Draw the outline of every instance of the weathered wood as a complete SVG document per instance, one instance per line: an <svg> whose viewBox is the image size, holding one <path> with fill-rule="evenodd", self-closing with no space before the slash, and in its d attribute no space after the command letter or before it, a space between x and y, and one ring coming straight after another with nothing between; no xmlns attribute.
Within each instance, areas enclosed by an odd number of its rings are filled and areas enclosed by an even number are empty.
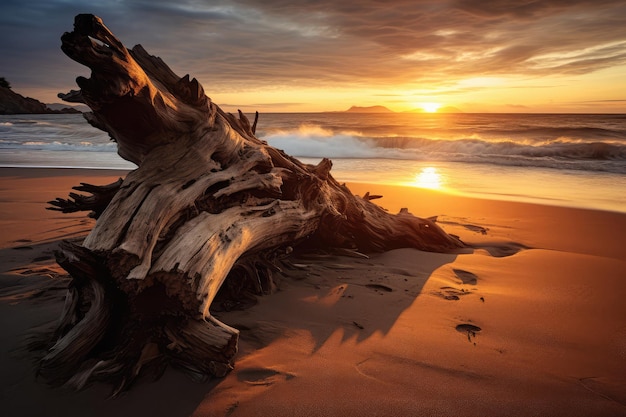
<svg viewBox="0 0 626 417"><path fill-rule="evenodd" d="M123 178L119 178L115 183L102 186L98 186L85 183L81 183L81 185L72 188L78 191L85 192L92 194L87 196L82 194L72 193L69 194L69 199L58 198L48 202L51 206L46 209L51 210L60 211L64 213L70 213L80 211L90 211L89 216L97 219L108 205L120 188L123 182Z"/></svg>
<svg viewBox="0 0 626 417"><path fill-rule="evenodd" d="M179 365L197 377L222 376L231 369L237 348L238 331L218 321L211 313L211 305L225 281L229 289L248 287L260 294L272 289L272 259L289 253L294 246L304 243L312 247L337 248L362 257L364 252L406 247L435 251L452 251L464 245L430 221L402 212L394 216L371 202L377 195L355 196L331 176L332 161L324 159L317 165L304 164L255 136L258 112L252 125L244 114L226 114L206 96L198 80L176 76L161 59L148 54L139 44L129 51L94 15L77 15L73 32L62 35L62 49L69 57L91 68L91 78L77 78L81 91L59 96L88 104L92 111L84 116L94 126L105 131L117 142L119 155L139 166L122 181L102 188L83 184L80 189L93 195L70 194L70 200L58 199L50 204L63 211L93 210L99 220L81 245L62 245L58 255L59 263L74 277L55 343L41 365L41 374L80 388L91 379L116 377L122 389L148 364L166 361Z"/></svg>

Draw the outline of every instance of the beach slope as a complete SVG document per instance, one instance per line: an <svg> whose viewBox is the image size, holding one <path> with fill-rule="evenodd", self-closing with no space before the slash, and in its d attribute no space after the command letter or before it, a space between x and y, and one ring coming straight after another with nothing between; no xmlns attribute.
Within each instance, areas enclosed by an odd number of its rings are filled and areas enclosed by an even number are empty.
<svg viewBox="0 0 626 417"><path fill-rule="evenodd" d="M112 387L96 385L78 393L50 388L36 378L32 355L24 348L35 332L54 326L63 305L64 272L54 262L53 252L60 239L81 239L94 224L81 213L65 215L45 210L46 201L65 196L78 183L108 184L125 172L51 169L0 169L0 308L1 390L2 414L10 416L137 416L365 416L369 415L516 416L626 416L626 251L622 245L626 230L626 214L467 198L411 188L361 184L348 184L355 194L383 194L380 204L394 213L404 206L420 217L438 216L438 223L448 232L459 236L472 247L454 254L437 254L402 248L363 259L327 254L294 258L286 268L279 291L246 310L218 312L219 319L241 330L240 350L234 371L223 379L198 384L171 368L155 383L147 374L117 399L107 399Z"/></svg>

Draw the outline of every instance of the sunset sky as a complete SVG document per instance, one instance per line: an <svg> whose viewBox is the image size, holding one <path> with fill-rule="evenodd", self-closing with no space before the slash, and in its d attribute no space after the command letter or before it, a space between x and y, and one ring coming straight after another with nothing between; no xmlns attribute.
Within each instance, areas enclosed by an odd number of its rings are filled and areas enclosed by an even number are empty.
<svg viewBox="0 0 626 417"><path fill-rule="evenodd" d="M61 33L72 30L74 16L79 13L96 13L127 47L140 43L152 54L162 57L177 74L196 76L212 99L227 110L274 112L298 112L344 110L351 106L383 105L397 112L422 108L429 102L457 108L466 112L559 112L626 113L626 2L622 0L509 0L457 1L383 0L346 1L330 0L169 0L34 0L0 0L0 75L11 83L14 91L50 103L60 101L55 94L76 88L74 77L89 74L87 69L71 61L59 50Z"/></svg>

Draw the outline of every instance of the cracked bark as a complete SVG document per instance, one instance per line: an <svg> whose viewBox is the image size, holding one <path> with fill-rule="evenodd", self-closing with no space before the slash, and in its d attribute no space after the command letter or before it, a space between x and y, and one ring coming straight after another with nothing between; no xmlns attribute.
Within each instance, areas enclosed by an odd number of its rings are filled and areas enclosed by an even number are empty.
<svg viewBox="0 0 626 417"><path fill-rule="evenodd" d="M429 251L454 251L464 245L430 220L418 218L405 211L392 215L370 201L380 196L357 197L330 175L332 162L325 158L317 165L304 164L254 136L258 115L252 124L242 112L235 116L224 112L206 96L198 80L176 76L160 58L149 55L140 45L128 50L95 15L77 15L73 32L63 34L62 49L70 58L91 68L91 78L78 77L80 90L58 95L69 101L86 103L93 111L84 115L90 124L109 133L117 144L119 155L139 166L122 180L101 188L83 183L77 190L91 193L91 197L72 193L69 199L56 199L50 208L67 212L87 210L98 220L82 244L63 243L56 259L72 276L68 297L53 344L41 362L39 372L51 382L64 383L79 388L93 379L116 380L119 390L129 385L147 364L166 361L179 366L198 378L225 375L232 367L237 350L238 330L218 321L211 313L211 305L226 279L231 288L249 288L261 294L272 289L273 260L285 255L302 242L311 247L351 249L360 252L383 251L401 247L411 247Z"/></svg>

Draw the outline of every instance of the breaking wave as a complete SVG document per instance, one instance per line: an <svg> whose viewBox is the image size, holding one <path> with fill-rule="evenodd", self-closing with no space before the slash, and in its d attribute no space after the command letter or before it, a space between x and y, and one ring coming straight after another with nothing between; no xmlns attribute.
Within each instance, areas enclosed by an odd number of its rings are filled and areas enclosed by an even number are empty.
<svg viewBox="0 0 626 417"><path fill-rule="evenodd" d="M46 142L48 141L38 141L34 140L21 142L21 141L4 140L0 139L0 149L13 149L22 150L43 151L86 152L116 152L117 150L116 144L112 142L102 143L96 143L89 141L66 142L56 141Z"/></svg>
<svg viewBox="0 0 626 417"><path fill-rule="evenodd" d="M617 140L608 142L590 141L579 138L559 137L553 140L531 136L515 141L510 139L498 140L492 137L482 138L475 135L471 137L438 139L429 137L393 136L367 136L359 132L342 131L338 132L315 125L302 125L295 129L268 133L263 137L269 144L297 157L320 158L344 158L395 159L429 161L444 161L519 166L531 166L561 169L570 169L626 173L626 141L621 143Z"/></svg>
<svg viewBox="0 0 626 417"><path fill-rule="evenodd" d="M261 118L259 136L270 144L296 157L306 158L357 159L375 159L478 163L494 165L567 169L626 174L626 115L541 115L463 114L456 115L366 114L303 113L299 114L269 114ZM93 164L116 157L117 148L106 133L93 128L79 115L22 115L0 117L0 152L7 164L19 154L36 164L39 159L62 158L69 161L77 160L71 155L79 153Z"/></svg>

